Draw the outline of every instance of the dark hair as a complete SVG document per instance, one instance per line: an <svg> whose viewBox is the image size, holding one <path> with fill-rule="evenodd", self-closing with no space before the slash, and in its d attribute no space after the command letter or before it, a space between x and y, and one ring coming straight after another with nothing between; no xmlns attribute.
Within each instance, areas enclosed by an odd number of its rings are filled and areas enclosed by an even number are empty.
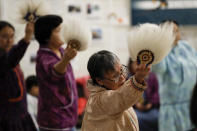
<svg viewBox="0 0 197 131"><path fill-rule="evenodd" d="M27 92L30 92L32 87L34 86L38 86L37 77L33 75L29 76L28 76L25 82L26 86Z"/></svg>
<svg viewBox="0 0 197 131"><path fill-rule="evenodd" d="M114 68L115 64L119 61L119 59L116 55L111 52L105 50L101 50L103 51L100 51L92 55L89 59L87 67L89 73L94 84L99 84L96 82L96 78L104 79L103 78L104 73L105 73L112 70L112 71L116 69Z"/></svg>
<svg viewBox="0 0 197 131"><path fill-rule="evenodd" d="M161 24L164 24L166 22L171 22L177 25L178 27L179 25L179 24L176 20L170 19L166 20L161 21Z"/></svg>
<svg viewBox="0 0 197 131"><path fill-rule="evenodd" d="M8 22L4 21L0 21L0 32L3 28L8 27L12 28L15 32L15 28Z"/></svg>
<svg viewBox="0 0 197 131"><path fill-rule="evenodd" d="M34 32L36 40L38 41L40 45L46 45L47 43L47 39L48 41L50 37L53 30L59 26L63 21L63 20L60 16L56 15L44 15L46 16L41 16L40 19L39 17L35 23L35 32Z"/></svg>
<svg viewBox="0 0 197 131"><path fill-rule="evenodd" d="M194 124L195 128L197 128L197 116L196 118L197 114L197 82L195 86L196 87L194 87L191 99L190 106L190 118L192 123Z"/></svg>

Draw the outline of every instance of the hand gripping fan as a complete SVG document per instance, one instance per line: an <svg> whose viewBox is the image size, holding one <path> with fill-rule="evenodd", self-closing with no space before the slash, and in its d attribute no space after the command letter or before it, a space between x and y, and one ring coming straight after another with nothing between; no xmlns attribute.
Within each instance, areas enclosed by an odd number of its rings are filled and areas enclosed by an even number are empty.
<svg viewBox="0 0 197 131"><path fill-rule="evenodd" d="M165 24L159 25L148 23L143 24L139 25L132 30L129 34L128 39L128 47L131 59L134 61L137 61L138 63L142 63L147 65L152 64L156 64L160 62L170 51L172 49L175 38L175 35L173 31L173 27L174 27L173 23L167 22Z"/></svg>
<svg viewBox="0 0 197 131"><path fill-rule="evenodd" d="M70 43L72 48L76 48L78 51L82 51L86 50L91 43L92 41L92 34L89 28L85 22L81 20L72 18L70 19L65 19L64 21L62 33L63 36L62 36L66 43L68 44Z"/></svg>
<svg viewBox="0 0 197 131"><path fill-rule="evenodd" d="M18 2L16 8L15 18L18 23L23 24L30 21L35 21L38 17L43 16L51 13L50 12L50 11L48 3L44 0L22 0Z"/></svg>

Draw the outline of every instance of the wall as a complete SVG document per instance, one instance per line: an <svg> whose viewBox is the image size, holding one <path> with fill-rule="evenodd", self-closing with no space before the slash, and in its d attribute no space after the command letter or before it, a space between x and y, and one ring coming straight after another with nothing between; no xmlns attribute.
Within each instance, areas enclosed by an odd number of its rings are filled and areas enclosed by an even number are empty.
<svg viewBox="0 0 197 131"><path fill-rule="evenodd" d="M90 56L97 51L105 49L113 52L117 54L123 64L127 64L128 59L129 55L127 47L127 41L126 37L128 32L131 28L129 24L130 22L130 0L85 0L81 1L77 0L48 0L53 10L53 13L58 14L64 15L70 17L75 16L87 20L92 29L100 29L102 32L102 39L94 40L88 50L83 52L79 52L76 58L72 62L73 67L74 71L76 77L81 77L88 74L87 69L87 62ZM26 77L31 74L35 74L35 64L30 62L30 57L35 55L38 49L38 45L36 41L33 41L30 45L24 57L20 63ZM14 24L17 30L16 35L16 41L24 35L24 25L19 25L12 19L12 15L14 15L13 11L15 7L15 0L4 0L4 6L3 4L5 10L3 19L8 20ZM101 13L96 13L91 16L83 13L79 14L73 13L68 13L67 9L67 5L73 3L78 5L82 5L81 12L85 10L84 2L86 4L90 3L93 4L99 4ZM197 48L196 44L197 38L195 38L197 32L196 27L192 27L186 26L188 27L181 27L181 32L182 30L183 37L187 38L190 42L193 45ZM120 18L122 18L123 23L118 23L121 21L116 21Z"/></svg>
<svg viewBox="0 0 197 131"><path fill-rule="evenodd" d="M0 21L3 17L4 12L3 14L4 9L4 5L3 7L4 3L3 5L3 0L0 0Z"/></svg>
<svg viewBox="0 0 197 131"><path fill-rule="evenodd" d="M81 77L88 74L87 69L87 62L90 56L97 51L105 49L112 51L117 54L120 58L122 63L126 64L127 62L128 55L126 39L126 35L130 26L129 25L130 21L129 15L130 1L128 0L87 0L80 1L72 0L60 0L56 1L52 0L48 0L53 10L53 13L58 14L64 14L69 17L74 16L80 17L88 22L92 29L98 29L102 30L102 39L98 40L94 40L92 44L88 50L83 52L79 52L76 58L72 62L76 78L77 77ZM81 15L73 14L69 14L66 8L67 4L71 4L72 3L80 5L91 3L89 4L99 4L101 12L97 14L93 14L93 16L88 16L83 14ZM31 74L35 74L35 64L30 63L30 57L35 55L38 48L38 45L36 41L33 41L30 45L24 57L20 63L26 77ZM13 20L12 15L14 11L14 6L16 2L15 0L4 0L5 11L5 15L4 19L8 20L15 25L17 30L16 35L16 41L24 35L24 25L19 25ZM126 22L122 24L118 24L115 17L120 17L122 14ZM110 20L107 20L110 13L117 13L116 16L111 16ZM81 9L84 10L84 7Z"/></svg>
<svg viewBox="0 0 197 131"><path fill-rule="evenodd" d="M170 0L166 1L168 5L164 6L159 5L162 3L160 1L146 0L133 0L131 1L132 7L132 14L133 18L132 20L133 25L135 25L139 23L149 22L158 23L164 20L169 19L173 19L179 22L179 24L186 25L197 25L197 18L195 17L193 17L197 15L197 1L193 0L178 0L174 1Z"/></svg>

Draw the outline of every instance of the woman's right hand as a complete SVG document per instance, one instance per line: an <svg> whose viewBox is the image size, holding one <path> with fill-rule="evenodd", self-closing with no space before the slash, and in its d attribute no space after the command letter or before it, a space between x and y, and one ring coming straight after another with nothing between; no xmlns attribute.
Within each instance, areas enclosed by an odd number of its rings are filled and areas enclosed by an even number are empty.
<svg viewBox="0 0 197 131"><path fill-rule="evenodd" d="M60 61L54 65L54 68L56 72L60 74L64 74L66 71L68 63L69 65L70 60L74 58L77 54L77 50L73 48L68 44L65 50L64 49L64 54L62 59L60 60L62 61Z"/></svg>
<svg viewBox="0 0 197 131"><path fill-rule="evenodd" d="M77 54L77 51L74 47L73 49L69 43L64 51L64 54L63 59L69 62L70 60L74 58Z"/></svg>
<svg viewBox="0 0 197 131"><path fill-rule="evenodd" d="M147 66L144 64L140 64L138 65L137 65L136 69L135 78L138 83L143 83L145 78L146 78L146 77L150 72L151 65Z"/></svg>
<svg viewBox="0 0 197 131"><path fill-rule="evenodd" d="M33 22L29 22L26 24L25 31L25 35L24 39L27 43L31 43L30 42L33 36L34 32L34 23L36 22L31 21Z"/></svg>

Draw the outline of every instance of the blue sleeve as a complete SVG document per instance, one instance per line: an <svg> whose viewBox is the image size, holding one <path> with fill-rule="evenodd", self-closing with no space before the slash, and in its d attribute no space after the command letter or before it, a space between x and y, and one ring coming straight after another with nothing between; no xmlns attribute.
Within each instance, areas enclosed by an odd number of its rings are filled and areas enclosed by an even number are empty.
<svg viewBox="0 0 197 131"><path fill-rule="evenodd" d="M194 48L186 41L180 41L183 46L185 47L188 52L189 54L190 52L193 56L197 57L197 51L194 49L196 48Z"/></svg>
<svg viewBox="0 0 197 131"><path fill-rule="evenodd" d="M167 66L166 62L166 58L164 59L159 63L155 65L152 66L152 72L154 72L156 74L161 74L165 73Z"/></svg>

